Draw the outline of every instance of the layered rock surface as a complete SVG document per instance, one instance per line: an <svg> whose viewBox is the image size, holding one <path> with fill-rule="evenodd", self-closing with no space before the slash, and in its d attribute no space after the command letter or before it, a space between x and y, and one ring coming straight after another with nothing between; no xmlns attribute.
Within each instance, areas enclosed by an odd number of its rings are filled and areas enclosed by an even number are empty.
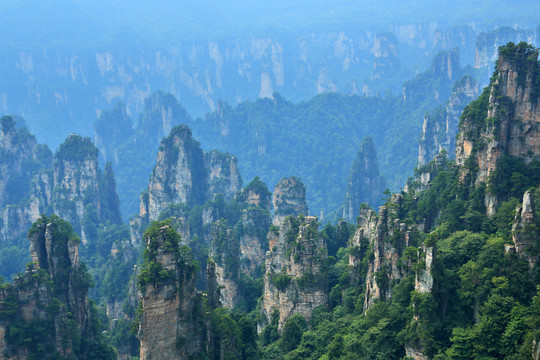
<svg viewBox="0 0 540 360"><path fill-rule="evenodd" d="M101 357L105 359L113 359L114 352L108 347L96 342L99 337L94 321L88 296L90 281L89 275L79 262L79 239L73 232L69 224L53 215L50 219L42 218L35 223L28 234L33 265L25 274L16 278L14 283L0 288L0 309L2 313L0 320L0 359L9 359L18 360L56 355L64 358L85 359L92 353L101 351Z"/></svg>
<svg viewBox="0 0 540 360"><path fill-rule="evenodd" d="M487 183L497 167L498 161L505 156L509 156L521 159L527 164L534 160L540 160L540 112L537 104L539 91L537 79L540 75L537 50L524 43L516 45L511 43L501 48L495 72L490 85L478 100L467 107L464 112L456 148L456 163L461 166L460 173L460 180L464 183L473 184L477 186L482 183ZM494 213L497 200L493 195L488 193L485 200L488 214Z"/></svg>
<svg viewBox="0 0 540 360"><path fill-rule="evenodd" d="M130 221L132 243L138 243L141 237L141 233L150 221L158 219L161 214L171 206L182 204L190 206L201 205L207 200L212 199L215 194L221 194L227 199L231 199L241 188L241 179L235 156L214 151L206 154L201 150L199 143L192 138L191 130L185 125L174 127L169 136L162 140L147 190L141 197L139 214Z"/></svg>
<svg viewBox="0 0 540 360"><path fill-rule="evenodd" d="M385 189L386 185L385 179L379 173L378 162L376 153L372 138L370 137L363 140L361 144L356 158L352 166L348 181L345 202L343 212L343 218L349 221L354 221L358 213L362 203L368 204L372 206L376 206L380 204L382 195Z"/></svg>
<svg viewBox="0 0 540 360"><path fill-rule="evenodd" d="M421 166L426 164L430 161L440 152L444 150L453 157L455 153L456 137L458 130L459 117L466 105L478 95L478 85L476 80L467 75L457 82L453 89L449 99L445 107L441 107L425 116L422 128L422 133L419 148L418 164Z"/></svg>
<svg viewBox="0 0 540 360"><path fill-rule="evenodd" d="M535 191L527 190L523 197L522 204L517 207L515 217L512 226L512 237L516 253L521 257L526 259L529 265L530 272L532 271L538 261L540 254L540 220L538 217L538 205L540 190Z"/></svg>
<svg viewBox="0 0 540 360"><path fill-rule="evenodd" d="M166 223L155 223L145 235L145 260L139 278L141 289L141 303L142 311L139 319L140 359L186 359L205 352L204 347L205 332L202 317L202 300L196 289L196 270L189 249L179 246L179 235Z"/></svg>
<svg viewBox="0 0 540 360"><path fill-rule="evenodd" d="M285 219L289 215L297 216L300 214L306 215L308 211L306 203L306 196L305 194L306 190L304 185L297 177L292 177L288 178L284 178L278 182L278 183L275 187L273 194L273 203L274 211L273 224L279 226Z"/></svg>
<svg viewBox="0 0 540 360"><path fill-rule="evenodd" d="M25 229L38 219L41 214L56 214L71 222L84 243L97 239L97 224L102 223L121 223L121 219L115 181L110 165L106 166L104 173L98 168L98 151L88 138L83 138L74 134L70 135L51 159L50 151L44 146L36 145L34 138L22 130L15 132L6 119L6 131L3 136L3 142L10 150L4 150L15 154L9 164L15 172L10 170L4 179L8 180L15 175L20 187L19 197L26 197L26 202L5 207L3 211L3 225L0 233L5 240L11 240L21 236ZM25 164L18 173L18 164Z"/></svg>
<svg viewBox="0 0 540 360"><path fill-rule="evenodd" d="M398 261L409 242L410 232L406 224L400 222L398 215L402 202L402 196L395 193L387 206L381 206L378 215L372 210L368 208L361 210L356 231L350 243L352 249L348 264L352 266L353 274L359 274L358 268L363 259L367 256L365 249L370 245L373 252L373 257L368 257L368 270L365 282L366 287L364 305L364 312L378 299L387 300L392 296L392 289L390 285L391 281L401 279L404 275L404 271L399 264ZM361 283L365 279L352 279L357 283Z"/></svg>
<svg viewBox="0 0 540 360"><path fill-rule="evenodd" d="M279 311L278 331L281 331L287 319L294 314L302 314L308 322L315 307L328 305L328 280L326 270L324 266L327 255L326 243L323 237L318 235L318 225L317 218L310 216L296 218L290 215L281 224L278 230L271 230L268 235L270 249L266 254L264 282L264 294L262 308L264 322L270 322L274 311Z"/></svg>

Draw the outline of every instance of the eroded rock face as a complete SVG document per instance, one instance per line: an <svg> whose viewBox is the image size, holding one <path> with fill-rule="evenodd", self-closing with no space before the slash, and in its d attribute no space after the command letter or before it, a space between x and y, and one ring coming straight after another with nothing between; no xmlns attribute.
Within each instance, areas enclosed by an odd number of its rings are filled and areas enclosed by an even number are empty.
<svg viewBox="0 0 540 360"><path fill-rule="evenodd" d="M223 221L220 220L212 224L210 253L211 257L215 262L215 272L217 282L221 288L220 293L220 301L223 307L234 308L244 300L239 290L240 276L240 265L239 261L240 255L240 244L233 229L229 228Z"/></svg>
<svg viewBox="0 0 540 360"><path fill-rule="evenodd" d="M241 188L242 181L238 167L236 157L216 151L205 153L201 150L199 143L192 138L191 130L185 124L173 128L168 136L162 140L147 190L140 197L140 205L139 214L130 220L131 239L134 244L139 243L143 232L150 222L157 219L172 206L183 204L190 206L200 205L220 194L229 201ZM205 219L213 218L217 214L206 213ZM189 228L185 232L189 234ZM177 214L168 214L172 216Z"/></svg>
<svg viewBox="0 0 540 360"><path fill-rule="evenodd" d="M423 245L419 250L419 258L425 265L416 273L415 280L415 291L422 293L430 293L433 287L433 277L432 273L431 273L434 255L434 249L435 248Z"/></svg>
<svg viewBox="0 0 540 360"><path fill-rule="evenodd" d="M372 206L376 206L380 204L382 195L386 186L386 181L379 173L378 162L376 153L372 138L370 137L363 140L356 158L352 166L348 181L345 201L343 213L343 217L349 221L354 221L358 213L362 203L368 204Z"/></svg>
<svg viewBox="0 0 540 360"><path fill-rule="evenodd" d="M76 232L80 234L82 240L85 245L88 241L97 239L97 224L106 222L121 223L118 198L116 192L114 178L110 164L106 168L104 175L98 166L98 151L89 138L85 138L72 134L66 140L60 147L54 157L53 171L44 173L34 179L31 203L42 213L54 213L71 222Z"/></svg>
<svg viewBox="0 0 540 360"><path fill-rule="evenodd" d="M0 290L0 307L4 310L12 309L0 321L0 359L27 359L31 356L36 357L48 355L55 353L62 357L86 358L95 340L96 330L93 325L88 296L89 276L84 268L80 267L78 250L79 240L70 228L69 224L53 215L50 219L42 218L35 223L28 234L33 265L25 274L15 279L14 283ZM35 346L29 347L25 342L19 343L7 335L13 326L21 330L20 326L28 326L26 336L36 336L42 347ZM74 343L79 336L85 345L81 346Z"/></svg>
<svg viewBox="0 0 540 360"><path fill-rule="evenodd" d="M514 28L509 26L504 26L488 32L483 32L479 34L476 40L475 53L475 60L474 67L478 69L483 69L491 68L492 64L497 60L497 49L501 46L506 44L509 42L515 42L526 41L531 43L535 37L533 29Z"/></svg>
<svg viewBox="0 0 540 360"><path fill-rule="evenodd" d="M411 346L406 346L405 348L406 356L414 359L415 360L429 360L429 357L425 356L421 351Z"/></svg>
<svg viewBox="0 0 540 360"><path fill-rule="evenodd" d="M17 124L16 119L10 116L6 116L1 118L0 139L0 209L2 220L0 227L0 240L6 241L25 236L26 231L39 216L39 211L34 211L25 200L30 198L32 180L41 170L52 167L52 154L46 145L37 144L35 137L24 128Z"/></svg>
<svg viewBox="0 0 540 360"><path fill-rule="evenodd" d="M254 278L261 276L261 266L264 262L265 254L268 249L268 245L266 237L268 230L271 225L271 219L268 211L259 207L250 207L242 211L242 233L240 237L240 252L241 272Z"/></svg>
<svg viewBox="0 0 540 360"><path fill-rule="evenodd" d="M368 272L365 280L366 288L364 306L364 312L378 299L387 300L392 296L390 281L401 279L404 275L402 268L398 265L398 261L409 242L410 232L406 225L400 222L398 216L402 201L402 195L394 194L388 207L384 206L380 207L378 216L370 209L361 209L357 230L351 241L352 249L349 262L353 269L353 274L359 274L357 268L365 255L365 250L369 243L373 250L373 259L368 261ZM361 283L364 279L352 279L357 283Z"/></svg>
<svg viewBox="0 0 540 360"><path fill-rule="evenodd" d="M186 359L196 354L204 353L204 325L202 321L202 299L196 291L196 281L195 266L189 253L179 248L178 235L167 223L159 223L152 231L146 233L145 241L147 248L145 255L145 259L139 280L141 287L141 299L142 313L139 321L140 359ZM153 274L145 270L155 266L166 272L167 275Z"/></svg>
<svg viewBox="0 0 540 360"><path fill-rule="evenodd" d="M536 218L535 213L535 207L539 205L534 203L538 201L533 195L533 191L529 190L524 193L522 204L516 208L516 213L512 228L512 236L516 253L521 257L527 259L530 271L532 271L538 260L540 245L540 231L538 228L539 219Z"/></svg>
<svg viewBox="0 0 540 360"><path fill-rule="evenodd" d="M25 197L27 197L32 177L42 168L50 167L52 164L52 154L46 145L39 145L33 135L29 134L25 128L18 128L15 120L10 116L5 116L1 118L0 139L0 208L4 208L7 204L16 204Z"/></svg>
<svg viewBox="0 0 540 360"><path fill-rule="evenodd" d="M270 215L270 211L272 203L272 195L265 184L257 176L240 192L235 196L235 200L242 203L247 204L247 208L243 210L241 219L242 231L240 235L240 252L241 270L243 274L248 275L254 278L261 276L261 266L265 260L265 254L268 249L267 234L272 222Z"/></svg>
<svg viewBox="0 0 540 360"><path fill-rule="evenodd" d="M470 105L479 108L474 112L465 110L456 147L456 164L461 165L460 174L461 183L467 183L477 186L482 183L486 183L495 171L499 160L504 156L510 156L522 159L527 165L531 160L540 160L540 112L538 108L538 100L537 91L534 84L538 73L538 52L521 42L519 45L509 44L501 50L494 75L490 84L478 101ZM493 214L498 200L493 195L488 193L485 200L488 214Z"/></svg>
<svg viewBox="0 0 540 360"><path fill-rule="evenodd" d="M275 310L279 311L278 331L282 329L286 321L291 315L299 313L309 321L314 308L328 305L328 282L323 265L327 256L326 244L324 238L319 236L317 218L311 216L295 218L291 216L285 219L283 223L279 226L279 230L271 230L268 235L270 249L266 254L264 282L264 297L262 306L263 318L269 322Z"/></svg>
<svg viewBox="0 0 540 360"><path fill-rule="evenodd" d="M214 150L204 154L205 165L208 170L208 198L212 198L216 194L222 194L226 200L231 200L236 193L241 190L242 181L238 167L238 161L236 157L230 154L222 153L216 150Z"/></svg>
<svg viewBox="0 0 540 360"><path fill-rule="evenodd" d="M297 177L292 177L290 178L284 178L278 182L274 189L273 198L274 215L273 222L274 225L279 226L285 219L288 215L297 216L300 214L308 214L308 209L306 204L305 195L306 190L304 185Z"/></svg>
<svg viewBox="0 0 540 360"><path fill-rule="evenodd" d="M194 140L188 127L179 125L169 136L162 140L148 188L148 216L150 220L155 220L168 205L182 203L189 205L201 204L206 197L207 185L207 174L204 165L203 153L198 143Z"/></svg>
<svg viewBox="0 0 540 360"><path fill-rule="evenodd" d="M459 80L456 84L445 107L440 108L431 113L427 114L424 118L421 139L419 145L419 153L418 162L420 166L426 164L430 161L440 152L444 149L451 157L455 153L456 139L458 128L459 118L466 105L478 95L478 84L476 80L468 76L466 76Z"/></svg>
<svg viewBox="0 0 540 360"><path fill-rule="evenodd" d="M3 138L6 144L11 144L20 157L19 161L26 164L17 175L17 160L9 166L14 166L14 173L23 186L22 193L29 200L21 204L10 205L3 210L3 225L0 233L4 239L13 239L20 236L41 214L56 214L70 222L84 243L97 238L97 224L106 222L121 223L119 205L114 177L110 165L106 166L104 174L98 167L98 151L89 139L72 134L66 140L54 156L54 163L50 156L50 151L45 147L35 144L35 138L21 130L17 134L12 131L4 132ZM16 144L22 141L25 145L18 151ZM30 173L28 166L33 163ZM10 180L10 175L5 178Z"/></svg>

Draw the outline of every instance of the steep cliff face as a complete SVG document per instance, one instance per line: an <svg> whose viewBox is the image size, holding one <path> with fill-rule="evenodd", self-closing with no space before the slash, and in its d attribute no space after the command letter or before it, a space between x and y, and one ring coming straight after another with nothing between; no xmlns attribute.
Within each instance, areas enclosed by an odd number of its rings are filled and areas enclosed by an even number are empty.
<svg viewBox="0 0 540 360"><path fill-rule="evenodd" d="M149 219L153 220L158 218L160 214L168 205L182 203L189 205L202 204L206 198L207 184L207 174L204 164L203 153L198 143L193 140L190 129L185 126L177 126L168 137L162 140L155 165L150 180L148 188L148 201L146 205Z"/></svg>
<svg viewBox="0 0 540 360"><path fill-rule="evenodd" d="M217 283L221 287L220 296L220 302L223 307L233 308L242 303L243 299L239 289L241 269L239 260L240 258L240 244L236 232L228 226L223 221L219 220L211 224L211 230L210 255L215 263L215 271Z"/></svg>
<svg viewBox="0 0 540 360"><path fill-rule="evenodd" d="M92 143L90 139L71 134L54 155L53 172L45 172L35 177L32 191L30 208L36 217L41 213L49 214L54 213L66 219L72 223L76 232L80 233L83 243L97 239L97 224L109 222L119 224L121 220L114 176L110 165L106 166L105 173L98 168L98 150Z"/></svg>
<svg viewBox="0 0 540 360"><path fill-rule="evenodd" d="M372 50L374 57L372 65L372 70L370 76L371 80L379 80L388 77L390 73L394 73L398 71L400 66L400 61L398 55L399 42L395 34L391 33L380 33L375 36Z"/></svg>
<svg viewBox="0 0 540 360"><path fill-rule="evenodd" d="M9 116L1 118L0 141L0 212L2 220L0 224L0 239L5 242L23 237L30 226L39 216L39 211L27 204L30 197L33 177L41 171L52 167L52 154L46 145L37 144L35 137L29 133L24 127L17 126L15 119Z"/></svg>
<svg viewBox="0 0 540 360"><path fill-rule="evenodd" d="M453 83L464 75L465 70L461 68L460 61L460 51L458 47L450 50L441 51L434 56L429 70L411 80L406 81L402 87L403 99L409 101L414 101L424 97L436 103L448 98L451 92L451 87Z"/></svg>
<svg viewBox="0 0 540 360"><path fill-rule="evenodd" d="M130 111L128 105L122 102L117 102L112 110L100 112L98 119L94 123L94 137L95 143L106 161L111 161L118 176L119 194L122 201L122 213L127 214L134 214L138 206L138 193L148 185L148 175L152 170L152 166L162 138L168 135L172 128L179 125L191 123L191 118L173 95L159 91L152 94L147 94L139 101L143 102L140 109ZM140 114L134 125L131 117L135 117L138 112Z"/></svg>
<svg viewBox="0 0 540 360"><path fill-rule="evenodd" d="M489 86L484 91L478 100L470 104L463 113L456 148L456 163L461 166L460 181L477 186L482 183L487 183L492 175L496 171L498 163L503 157L508 156L521 159L527 164L534 160L540 160L540 113L538 105L540 66L537 60L538 54L537 50L523 42L517 45L510 43L500 49L499 57L494 75ZM488 214L494 214L497 199L493 194L487 193L485 201Z"/></svg>
<svg viewBox="0 0 540 360"><path fill-rule="evenodd" d="M492 64L497 60L498 54L497 49L501 46L510 42L517 42L524 41L528 43L534 43L535 37L534 30L532 29L513 28L508 26L503 26L493 30L481 33L477 36L475 48L475 56L474 67L478 69L491 69Z"/></svg>
<svg viewBox="0 0 540 360"><path fill-rule="evenodd" d="M427 246L423 245L418 251L418 255L420 262L424 266L420 266L416 273L415 280L415 290L419 293L430 293L433 287L433 276L432 271L434 256L434 248L431 246Z"/></svg>
<svg viewBox="0 0 540 360"><path fill-rule="evenodd" d="M241 221L240 250L241 272L254 278L261 276L261 266L264 262L265 258L265 254L268 249L267 234L272 222L270 215L272 196L265 183L257 177L250 182L244 189L236 195L235 199L240 202L247 204L247 208L242 211Z"/></svg>
<svg viewBox="0 0 540 360"><path fill-rule="evenodd" d="M231 200L236 193L241 190L242 181L238 167L238 161L236 157L227 153L222 153L216 150L213 150L204 154L205 167L208 171L208 198L212 198L214 194L222 194L226 200Z"/></svg>
<svg viewBox="0 0 540 360"><path fill-rule="evenodd" d="M348 261L353 270L353 276L360 273L357 268L366 256L368 260L368 269L365 281L366 287L364 305L364 312L378 299L386 300L391 298L392 290L390 283L403 277L404 271L398 262L405 248L409 244L410 232L406 224L399 222L399 212L403 200L401 195L394 194L388 206L381 206L378 216L370 208L362 209L358 221L358 226L355 234L351 240L351 253ZM362 283L365 279L353 279L357 284ZM368 244L374 253L367 254Z"/></svg>
<svg viewBox="0 0 540 360"><path fill-rule="evenodd" d="M512 237L516 253L521 257L528 261L530 271L532 272L538 261L540 254L540 220L538 216L540 213L539 205L540 197L540 189L535 191L526 191L523 197L522 204L517 207L515 217L512 226Z"/></svg>
<svg viewBox="0 0 540 360"><path fill-rule="evenodd" d="M297 216L300 214L306 215L308 211L305 198L306 189L302 182L297 177L293 177L289 178L284 178L278 182L278 183L275 187L273 194L273 203L274 211L273 224L279 226L285 219L288 215Z"/></svg>
<svg viewBox="0 0 540 360"><path fill-rule="evenodd" d="M453 89L447 104L428 114L424 118L421 139L419 143L419 150L418 163L420 166L426 164L434 158L438 153L444 149L452 158L455 154L456 140L458 129L459 118L465 106L473 100L478 94L478 85L476 80L467 75L457 82Z"/></svg>
<svg viewBox="0 0 540 360"><path fill-rule="evenodd" d="M368 204L372 206L376 206L380 204L382 195L386 186L385 178L379 175L379 171L377 157L372 138L369 137L363 140L361 144L356 158L352 166L348 181L346 196L343 213L343 217L349 221L353 221L358 214L360 207L362 203Z"/></svg>
<svg viewBox="0 0 540 360"><path fill-rule="evenodd" d="M88 297L88 290L90 283L90 276L80 264L78 251L79 239L73 232L69 224L53 215L51 218L42 218L33 225L28 234L33 264L23 275L15 279L13 284L3 285L0 291L0 359L10 359L14 360L55 356L63 358L84 359L115 359L115 352L108 346L104 345L99 329L95 327L95 319Z"/></svg>
<svg viewBox="0 0 540 360"><path fill-rule="evenodd" d="M145 228L151 220L156 220L173 205L183 204L191 207L202 204L220 194L226 199L231 199L240 190L242 182L237 164L237 160L234 156L216 151L205 153L201 150L199 143L192 138L191 130L186 125L180 125L172 129L168 137L164 138L161 143L147 189L140 197L140 205L139 214L130 220L132 242L138 243ZM206 213L207 223L211 222L213 217L219 218L218 214L211 215L212 209L208 209ZM172 216L179 217L179 214L168 214Z"/></svg>
<svg viewBox="0 0 540 360"><path fill-rule="evenodd" d="M97 239L97 224L109 222L119 224L121 219L115 181L111 166L107 165L103 173L98 167L98 151L88 138L75 135L70 135L55 154L53 160L48 149L35 143L35 139L22 129L17 132L9 131L4 132L5 144L10 144L11 152L16 151L17 155L9 155L8 151L1 161L11 159L6 175L7 185L6 190L10 190L11 197L18 196L26 201L4 207L3 212L3 225L0 233L5 240L12 240L21 236L26 228L42 214L56 214L71 222L84 243ZM21 191L15 192L9 180L16 180ZM8 119L6 121L6 130L10 128Z"/></svg>
<svg viewBox="0 0 540 360"><path fill-rule="evenodd" d="M5 116L0 120L1 124L0 135L0 208L4 208L7 204L17 204L29 194L31 178L42 168L50 168L52 164L52 154L46 145L39 145L33 135L29 134L26 128L17 128L15 120L9 116Z"/></svg>
<svg viewBox="0 0 540 360"><path fill-rule="evenodd" d="M205 328L204 327L201 296L196 292L196 268L189 248L179 245L179 236L173 228L166 222L156 222L145 232L145 239L146 249L144 255L144 261L139 278L139 282L141 290L141 313L139 319L140 358L144 360L155 359L186 359L198 354L204 353Z"/></svg>
<svg viewBox="0 0 540 360"><path fill-rule="evenodd" d="M287 319L294 314L302 314L308 322L315 307L328 305L328 275L325 266L327 255L326 243L323 237L319 236L317 218L309 216L305 217L299 217L289 216L280 224L279 229L270 230L268 237L270 250L266 254L264 282L264 294L262 306L263 324L270 321L275 310L279 312L278 330L281 331Z"/></svg>

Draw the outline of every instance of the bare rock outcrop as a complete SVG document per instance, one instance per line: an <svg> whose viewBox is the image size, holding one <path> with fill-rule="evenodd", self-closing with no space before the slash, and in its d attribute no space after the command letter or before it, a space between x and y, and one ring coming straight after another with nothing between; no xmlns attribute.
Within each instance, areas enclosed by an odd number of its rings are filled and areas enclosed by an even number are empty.
<svg viewBox="0 0 540 360"><path fill-rule="evenodd" d="M446 106L442 106L424 117L421 139L419 143L419 149L418 164L421 166L426 164L430 161L440 152L444 149L451 157L455 153L456 141L456 137L458 130L459 117L466 105L478 95L478 84L476 80L468 76L464 76L454 87Z"/></svg>
<svg viewBox="0 0 540 360"><path fill-rule="evenodd" d="M313 309L319 306L326 306L328 302L328 280L326 270L324 266L327 255L326 243L323 237L319 236L317 218L310 216L296 218L290 215L281 224L278 229L270 230L268 237L270 249L266 254L266 272L264 276L264 294L262 306L263 324L259 325L260 329L266 322L270 322L272 315L275 311L279 311L278 331L282 329L287 319L294 314L301 314L309 321Z"/></svg>
<svg viewBox="0 0 540 360"><path fill-rule="evenodd" d="M363 140L361 144L356 158L352 166L347 185L345 201L343 212L343 218L353 222L358 215L361 203L367 204L374 206L380 205L382 196L386 186L386 182L383 176L379 175L379 170L377 156L372 138L368 137Z"/></svg>
<svg viewBox="0 0 540 360"><path fill-rule="evenodd" d="M205 337L204 322L202 316L202 298L196 291L196 269L190 250L179 245L179 236L173 228L166 222L155 222L145 233L145 239L146 248L139 280L141 291L141 302L142 312L139 319L140 360L157 359L186 359L196 354L204 353L204 341Z"/></svg>
<svg viewBox="0 0 540 360"><path fill-rule="evenodd" d="M26 201L21 203L7 206L3 211L3 224L0 234L7 239L12 239L17 237L43 214L56 214L70 222L85 244L89 241L97 239L97 224L109 222L119 224L121 220L118 197L116 193L116 186L110 163L105 168L105 173L98 166L98 151L89 138L85 138L72 134L61 145L51 161L49 157L51 151L36 144L34 137L20 130L16 137L20 140L8 140L12 136L5 132L4 141L13 145L23 139L26 144L23 149L34 144L31 150L14 149L27 168L29 163L34 163L32 172L27 171L17 174L17 166L13 166L15 171L5 178L9 180L14 173L22 184L21 196L26 196Z"/></svg>
<svg viewBox="0 0 540 360"><path fill-rule="evenodd" d="M351 241L352 250L348 262L352 266L353 274L360 274L356 269L367 254L361 250L367 248L366 244L370 244L373 250L373 256L369 258L367 276L365 280L366 290L364 304L364 312L372 305L376 299L386 300L390 298L392 294L391 281L400 279L405 275L398 261L409 242L410 233L406 224L399 221L398 214L403 200L401 195L394 194L387 206L381 206L378 215L372 210L368 208L362 209L359 217L357 230ZM361 283L364 279L352 279L357 283Z"/></svg>
<svg viewBox="0 0 540 360"><path fill-rule="evenodd" d="M479 99L467 106L463 114L456 149L456 163L461 166L460 173L460 182L476 186L489 181L491 175L496 171L499 160L505 156L519 158L527 164L534 160L540 160L540 114L538 103L537 77L539 73L538 52L535 48L523 42L517 45L510 43L500 48L499 57L494 75L489 86L484 91ZM488 214L493 214L498 200L492 193L486 193L485 202Z"/></svg>
<svg viewBox="0 0 540 360"><path fill-rule="evenodd" d="M183 204L189 206L202 205L206 201L214 198L218 194L229 200L241 189L242 182L237 163L236 157L216 151L205 153L201 150L199 143L193 139L191 131L186 125L180 125L173 128L168 136L162 140L159 149L147 189L140 197L140 205L139 214L130 220L131 238L134 244L138 244L145 229L151 221L156 220L172 206ZM168 214L173 215L178 217L178 214Z"/></svg>
<svg viewBox="0 0 540 360"><path fill-rule="evenodd" d="M300 214L306 215L308 211L306 203L306 195L305 197L306 190L304 185L297 177L291 177L289 178L284 178L278 182L274 189L273 198L274 215L273 222L274 225L279 226L285 219L288 215L297 216Z"/></svg>
<svg viewBox="0 0 540 360"><path fill-rule="evenodd" d="M519 257L524 258L528 261L530 271L532 271L540 255L540 220L537 215L538 211L536 209L538 205L533 192L529 190L524 193L522 204L517 207L514 221L512 227L512 236L516 253ZM535 194L539 194L537 190Z"/></svg>
<svg viewBox="0 0 540 360"><path fill-rule="evenodd" d="M51 218L42 217L33 225L28 234L33 265L27 269L25 274L16 278L14 283L0 288L0 310L3 315L0 319L0 359L21 360L31 358L44 358L55 355L64 358L87 358L91 352L97 351L103 359L114 359L116 355L112 348L104 344L92 318L93 314L88 296L88 289L90 285L90 276L79 262L79 240L68 223L53 215ZM20 333L23 337L15 335Z"/></svg>

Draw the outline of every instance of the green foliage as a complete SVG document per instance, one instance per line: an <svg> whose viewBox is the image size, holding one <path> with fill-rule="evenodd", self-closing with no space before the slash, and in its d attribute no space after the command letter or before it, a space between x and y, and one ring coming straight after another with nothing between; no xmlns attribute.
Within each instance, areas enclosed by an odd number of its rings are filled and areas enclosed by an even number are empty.
<svg viewBox="0 0 540 360"><path fill-rule="evenodd" d="M195 261L190 248L186 246L179 246L180 236L170 225L170 220L165 221L154 221L145 232L144 237L146 245L143 255L144 260L137 280L142 292L146 291L147 285L151 284L154 286L158 286L173 278L174 274L164 269L162 264L156 259L159 252L165 253L166 252L171 253L174 257L180 269L188 274L195 273L198 269L198 265Z"/></svg>
<svg viewBox="0 0 540 360"><path fill-rule="evenodd" d="M280 291L285 291L286 289L290 284L292 280L291 276L288 275L284 273L279 274L271 276L271 281L274 285Z"/></svg>
<svg viewBox="0 0 540 360"><path fill-rule="evenodd" d="M98 152L99 152L89 137L83 137L79 135L70 135L60 146L55 154L55 158L59 160L77 162L81 162L87 160L93 160L97 161Z"/></svg>
<svg viewBox="0 0 540 360"><path fill-rule="evenodd" d="M288 318L284 325L281 338L279 344L280 348L286 353L294 350L300 343L303 334L306 329L307 331L307 323L304 317L299 314L295 314Z"/></svg>
<svg viewBox="0 0 540 360"><path fill-rule="evenodd" d="M512 197L518 197L524 193L527 189L540 183L540 161L534 160L527 165L523 159L509 156L503 156L497 163L496 169L492 174L489 180L489 190L500 199L509 199Z"/></svg>

